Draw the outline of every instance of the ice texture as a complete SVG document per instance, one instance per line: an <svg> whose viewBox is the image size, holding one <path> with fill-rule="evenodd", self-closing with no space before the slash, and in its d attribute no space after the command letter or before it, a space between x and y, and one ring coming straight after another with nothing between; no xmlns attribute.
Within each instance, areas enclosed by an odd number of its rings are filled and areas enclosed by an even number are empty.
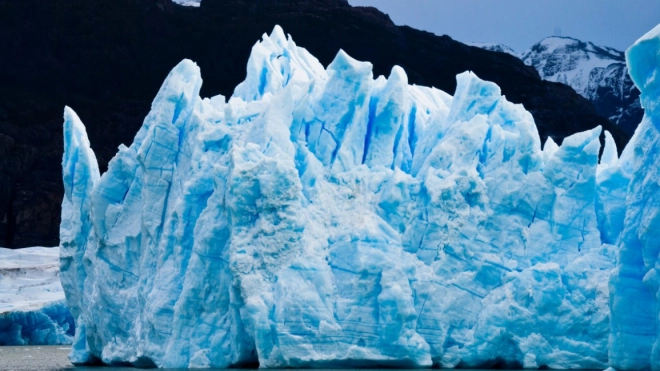
<svg viewBox="0 0 660 371"><path fill-rule="evenodd" d="M610 298L611 316L611 334L609 355L611 367L624 370L647 369L660 370L660 188L660 24L640 39L625 52L632 79L641 92L641 100L645 113L643 120L637 129L621 160L630 185L626 194L625 205L617 207L617 219L625 218L623 223L617 222L616 226L620 229L619 259L610 281L610 289L613 294ZM617 181L624 179L617 175Z"/></svg>
<svg viewBox="0 0 660 371"><path fill-rule="evenodd" d="M607 283L616 264L621 273L640 270L640 243L627 243L642 234L650 250L659 243L646 215L656 212L656 157L646 143L656 139L651 113L620 160L609 132L599 164L601 127L566 138L560 147L550 138L542 147L532 115L521 106L507 101L496 84L481 80L470 71L458 75L455 94L409 84L404 69L395 66L388 77L373 76L371 63L356 61L341 50L326 69L278 27L253 47L245 79L230 97L200 98L201 74L195 63L185 59L168 75L131 147L122 146L101 177L83 125L70 109L65 110L64 196L61 229L63 283L78 329L71 356L73 363L101 362L172 368L223 367L258 364L262 367L333 367L337 366L464 367L508 366L602 369L639 339L641 357L657 337L654 293L633 299L650 314L642 318L615 303L632 300L627 288L643 289L640 275L638 287L612 279L613 298ZM637 81L650 75L640 72L660 67L657 60L632 67ZM652 35L629 53L635 65L639 47L650 52L658 38ZM644 107L652 107L658 96L648 88ZM610 326L610 303L614 303L613 330ZM637 339L638 329L649 336Z"/></svg>
<svg viewBox="0 0 660 371"><path fill-rule="evenodd" d="M0 248L0 345L53 345L68 344L72 342L75 329L73 319L67 307L65 296L59 277L59 247L48 248L42 247L32 247L24 249L16 250Z"/></svg>

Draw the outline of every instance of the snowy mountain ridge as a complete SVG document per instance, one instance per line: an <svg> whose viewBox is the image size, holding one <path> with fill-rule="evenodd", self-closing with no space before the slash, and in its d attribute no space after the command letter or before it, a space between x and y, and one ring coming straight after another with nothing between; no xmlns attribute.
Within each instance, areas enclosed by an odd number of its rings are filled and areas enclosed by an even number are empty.
<svg viewBox="0 0 660 371"><path fill-rule="evenodd" d="M503 52L514 56L520 58L521 55L508 46L503 44L493 43L488 43L472 42L467 44L469 45L481 48L486 50L499 52Z"/></svg>
<svg viewBox="0 0 660 371"><path fill-rule="evenodd" d="M570 85L575 91L591 101L598 112L606 117L619 126L630 136L641 120L643 111L639 102L639 91L635 86L630 77L626 66L624 53L613 48L600 46L568 37L553 36L544 39L522 54L521 59L528 65L535 67L543 79Z"/></svg>
<svg viewBox="0 0 660 371"><path fill-rule="evenodd" d="M585 42L569 37L554 36L543 39L521 55L521 59L528 65L535 67L543 78L550 81L560 82L572 86L579 93L588 98L587 91L591 71L596 68L606 68L613 63L621 63L625 66L625 58L623 52L607 47L599 47L590 42Z"/></svg>
<svg viewBox="0 0 660 371"><path fill-rule="evenodd" d="M201 2L201 0L171 0L175 3L186 6L199 7Z"/></svg>
<svg viewBox="0 0 660 371"><path fill-rule="evenodd" d="M562 83L570 86L578 93L591 101L598 112L623 129L630 136L641 120L643 111L639 102L639 91L631 81L625 61L625 53L610 47L597 46L591 42L586 42L570 37L552 36L542 40L523 53L517 53L507 46L502 44L472 43L470 45L493 51L505 52L519 58L526 64L534 67L545 80Z"/></svg>

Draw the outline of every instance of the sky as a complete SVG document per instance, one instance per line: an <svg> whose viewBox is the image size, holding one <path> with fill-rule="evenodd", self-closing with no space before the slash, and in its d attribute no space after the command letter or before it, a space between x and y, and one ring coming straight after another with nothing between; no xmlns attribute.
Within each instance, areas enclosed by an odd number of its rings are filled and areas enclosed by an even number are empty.
<svg viewBox="0 0 660 371"><path fill-rule="evenodd" d="M350 4L356 6L373 6L388 14L396 25L406 25L441 35L445 34L461 42L497 43L506 45L518 52L523 52L542 39L549 36L569 36L601 46L608 46L624 51L639 38L660 22L660 0L402 0L349 0Z"/></svg>

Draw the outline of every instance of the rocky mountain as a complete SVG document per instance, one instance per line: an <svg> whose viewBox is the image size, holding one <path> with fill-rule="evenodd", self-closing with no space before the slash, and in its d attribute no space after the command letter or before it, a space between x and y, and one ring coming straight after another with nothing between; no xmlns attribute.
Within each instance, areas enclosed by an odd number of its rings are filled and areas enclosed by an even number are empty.
<svg viewBox="0 0 660 371"><path fill-rule="evenodd" d="M456 86L456 75L469 69L481 78L498 84L509 101L522 104L533 115L542 140L550 136L560 143L565 136L601 125L612 133L620 149L630 137L596 111L590 102L565 85L542 80L536 70L510 55L480 49L460 43L447 36L438 36L408 27L394 25L388 16L373 8L351 6L344 0L204 0L199 7L186 7L164 0L0 0L0 114L0 246L12 247L57 245L63 187L61 182L62 136L62 114L65 104L73 107L84 121L101 170L105 170L120 143L130 143L150 108L152 100L169 71L184 58L195 60L204 72L203 96L221 94L229 96L246 75L245 67L251 48L261 35L279 24L326 67L341 48L356 59L372 61L374 75L388 75L394 65L404 67L410 83L436 87L453 95Z"/></svg>
<svg viewBox="0 0 660 371"><path fill-rule="evenodd" d="M549 37L534 45L522 55L522 60L528 65L535 67L543 79L550 81L560 82L571 86L580 94L590 100L600 114L607 117L624 130L627 134L631 135L641 120L643 112L639 102L639 92L631 80L626 66L624 53L613 48L597 46L590 42L585 42L568 37L556 37Z"/></svg>

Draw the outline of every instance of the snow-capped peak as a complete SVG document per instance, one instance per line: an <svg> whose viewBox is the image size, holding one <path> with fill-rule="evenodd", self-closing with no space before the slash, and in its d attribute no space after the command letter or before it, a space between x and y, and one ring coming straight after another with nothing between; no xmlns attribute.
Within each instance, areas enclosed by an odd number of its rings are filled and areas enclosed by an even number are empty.
<svg viewBox="0 0 660 371"><path fill-rule="evenodd" d="M625 67L625 58L623 52L607 47L597 46L590 42L581 41L573 38L553 36L546 38L534 45L522 55L523 62L537 69L542 78L551 81L564 83L571 86L581 95L588 97L586 90L589 85L589 78L592 71L596 68L606 68L613 63L618 63Z"/></svg>
<svg viewBox="0 0 660 371"><path fill-rule="evenodd" d="M570 85L575 91L591 101L598 112L620 126L625 132L632 134L641 119L642 111L638 98L639 94L628 74L624 53L613 48L600 46L573 38L553 36L544 39L534 45L522 55L521 59L528 65L535 67L543 79Z"/></svg>
<svg viewBox="0 0 660 371"><path fill-rule="evenodd" d="M180 5L187 6L199 7L201 3L201 0L171 0L175 3Z"/></svg>
<svg viewBox="0 0 660 371"><path fill-rule="evenodd" d="M491 51L499 52L503 52L514 56L518 58L522 56L518 53L508 46L503 44L493 43L487 43L473 42L467 44L469 45L477 47Z"/></svg>
<svg viewBox="0 0 660 371"><path fill-rule="evenodd" d="M542 40L522 55L524 59L528 54L533 53L545 52L549 53L558 52L567 53L565 52L581 51L599 59L612 59L621 62L625 62L625 57L623 52L610 47L597 46L591 42L582 41L574 38L561 36L551 36Z"/></svg>

